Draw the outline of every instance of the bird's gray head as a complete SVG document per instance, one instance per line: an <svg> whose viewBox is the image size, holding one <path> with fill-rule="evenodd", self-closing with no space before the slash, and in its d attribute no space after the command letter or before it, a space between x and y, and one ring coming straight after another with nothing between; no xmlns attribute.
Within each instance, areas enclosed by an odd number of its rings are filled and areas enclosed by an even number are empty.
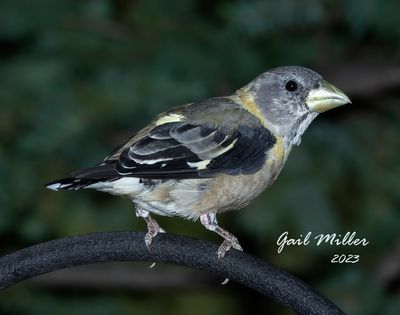
<svg viewBox="0 0 400 315"><path fill-rule="evenodd" d="M295 66L289 66L272 69L260 75L247 86L246 90L252 94L253 98L265 120L281 135L287 139L292 143L298 144L303 133L310 123L318 114L328 110L350 102L349 98L345 94L335 87L324 80L318 73L306 68Z"/></svg>

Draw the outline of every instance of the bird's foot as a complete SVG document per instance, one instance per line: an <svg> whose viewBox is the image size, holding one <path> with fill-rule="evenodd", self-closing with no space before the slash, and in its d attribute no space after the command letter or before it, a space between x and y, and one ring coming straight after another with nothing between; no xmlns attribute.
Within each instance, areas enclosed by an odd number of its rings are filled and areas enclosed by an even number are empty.
<svg viewBox="0 0 400 315"><path fill-rule="evenodd" d="M225 238L223 242L220 246L217 252L218 258L218 260L222 259L225 255L227 251L228 251L232 248L236 249L240 251L244 251L239 243L237 238L233 235L229 233L226 233L224 236Z"/></svg>
<svg viewBox="0 0 400 315"><path fill-rule="evenodd" d="M146 220L148 229L148 231L145 236L145 242L148 252L151 253L151 245L154 237L155 238L156 237L158 233L165 233L165 230L160 227L158 223L154 219L149 216L148 215L148 220Z"/></svg>
<svg viewBox="0 0 400 315"><path fill-rule="evenodd" d="M239 243L237 238L233 235L229 233L229 240L227 239L226 238L220 246L217 252L218 257L218 261L224 257L227 251L228 251L232 248L242 251L244 251ZM221 285L225 285L228 284L229 280L229 278L225 278Z"/></svg>
<svg viewBox="0 0 400 315"><path fill-rule="evenodd" d="M222 259L225 256L226 252L232 248L242 251L243 250L239 243L237 238L234 235L220 227L218 224L215 211L210 213L204 214L200 216L200 221L207 229L215 232L225 239L220 246L217 252L218 260Z"/></svg>
<svg viewBox="0 0 400 315"><path fill-rule="evenodd" d="M137 217L141 217L146 221L148 230L145 236L145 244L148 252L151 253L151 245L154 237L155 238L156 237L158 233L165 233L165 230L160 227L156 220L151 217L148 211L137 208L136 211L136 215Z"/></svg>

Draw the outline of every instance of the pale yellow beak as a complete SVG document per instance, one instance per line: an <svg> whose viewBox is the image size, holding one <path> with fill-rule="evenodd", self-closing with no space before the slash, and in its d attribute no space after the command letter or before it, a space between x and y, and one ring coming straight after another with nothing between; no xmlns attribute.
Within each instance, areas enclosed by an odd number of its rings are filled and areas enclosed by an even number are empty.
<svg viewBox="0 0 400 315"><path fill-rule="evenodd" d="M306 99L306 103L310 110L310 111L315 112L321 113L326 111L346 104L351 103L350 99L341 91L337 88L331 84L324 80L323 80L318 88L311 90L308 95Z"/></svg>

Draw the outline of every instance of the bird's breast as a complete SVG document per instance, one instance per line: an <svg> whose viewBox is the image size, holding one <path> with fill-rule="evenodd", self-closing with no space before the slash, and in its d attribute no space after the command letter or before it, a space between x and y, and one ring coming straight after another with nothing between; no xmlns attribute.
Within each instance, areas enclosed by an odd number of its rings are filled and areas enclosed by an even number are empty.
<svg viewBox="0 0 400 315"><path fill-rule="evenodd" d="M253 174L232 176L228 175L221 175L214 178L209 184L207 188L202 195L201 199L194 205L194 210L202 214L211 211L223 212L231 210L239 209L245 206L273 183L279 174L286 160L287 156L284 144L282 139L278 137L276 144L266 154L266 161L261 169Z"/></svg>
<svg viewBox="0 0 400 315"><path fill-rule="evenodd" d="M135 201L138 205L146 210L162 215L179 216L195 219L201 215L212 211L223 212L239 209L245 206L269 186L272 184L279 174L287 157L286 151L282 139L278 138L276 143L266 154L266 160L262 168L253 174L231 175L222 174L212 178L190 179L159 181L139 196L136 196Z"/></svg>

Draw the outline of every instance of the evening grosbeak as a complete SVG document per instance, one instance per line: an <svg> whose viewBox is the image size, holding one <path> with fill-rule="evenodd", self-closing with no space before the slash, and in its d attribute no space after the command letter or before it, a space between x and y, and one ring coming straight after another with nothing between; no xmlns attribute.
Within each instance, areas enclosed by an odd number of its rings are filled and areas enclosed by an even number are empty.
<svg viewBox="0 0 400 315"><path fill-rule="evenodd" d="M296 66L274 68L262 74L230 96L213 98L176 107L159 115L149 124L112 153L101 164L71 173L72 177L49 183L47 187L54 190L73 190L88 188L128 197L135 204L137 216L145 219L148 229L144 242L149 250L153 239L157 234L164 231L149 213L165 216L178 216L194 220L199 219L206 229L216 232L224 239L218 251L218 257L222 258L231 247L242 250L236 237L218 225L217 214L244 207L275 181L293 147L300 144L302 134L318 114L350 102L347 96L312 70Z"/></svg>

